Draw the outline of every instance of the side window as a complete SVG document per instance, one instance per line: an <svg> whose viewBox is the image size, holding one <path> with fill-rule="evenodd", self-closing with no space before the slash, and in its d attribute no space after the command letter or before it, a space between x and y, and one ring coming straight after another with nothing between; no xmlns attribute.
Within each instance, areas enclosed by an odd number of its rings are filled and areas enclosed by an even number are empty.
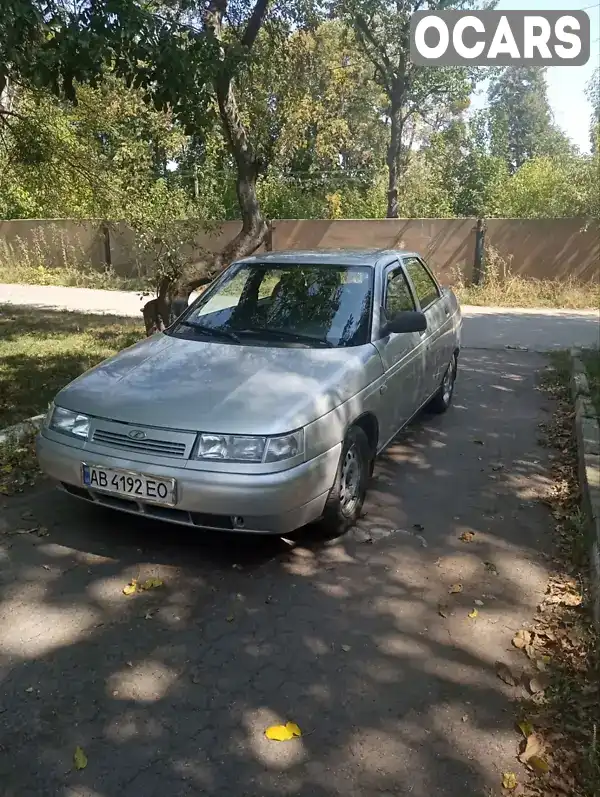
<svg viewBox="0 0 600 797"><path fill-rule="evenodd" d="M415 306L410 289L402 268L398 268L387 273L387 279L384 309L389 320L399 313L405 311L415 311Z"/></svg>
<svg viewBox="0 0 600 797"><path fill-rule="evenodd" d="M426 308L438 298L440 294L436 284L427 270L420 261L415 258L405 258L404 264L413 284L422 309Z"/></svg>

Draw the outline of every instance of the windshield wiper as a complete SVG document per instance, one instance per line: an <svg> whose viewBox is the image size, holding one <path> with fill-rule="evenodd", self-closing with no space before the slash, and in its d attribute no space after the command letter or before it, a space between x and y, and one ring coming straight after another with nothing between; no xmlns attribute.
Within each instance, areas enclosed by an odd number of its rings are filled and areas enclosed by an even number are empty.
<svg viewBox="0 0 600 797"><path fill-rule="evenodd" d="M208 326L185 320L179 323L184 326L191 328L203 334L206 334L213 337L218 337L230 339L237 343L241 342L239 337L234 333L228 330L224 329L213 328Z"/></svg>
<svg viewBox="0 0 600 797"><path fill-rule="evenodd" d="M236 329L237 334L250 334L283 341L290 341L315 344L325 347L333 347L333 344L326 340L288 331L280 330L276 330L260 327L252 327L250 328Z"/></svg>

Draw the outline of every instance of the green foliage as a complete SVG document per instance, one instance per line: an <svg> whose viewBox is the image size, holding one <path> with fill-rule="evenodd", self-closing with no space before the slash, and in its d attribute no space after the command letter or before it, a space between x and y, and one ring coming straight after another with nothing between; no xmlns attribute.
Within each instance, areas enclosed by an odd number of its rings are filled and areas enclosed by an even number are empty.
<svg viewBox="0 0 600 797"><path fill-rule="evenodd" d="M511 172L517 171L528 159L540 156L560 157L570 155L572 147L562 132L555 126L547 96L547 88L544 69L537 67L506 67L491 84L488 93L489 106L488 115L488 131L491 153L503 159Z"/></svg>

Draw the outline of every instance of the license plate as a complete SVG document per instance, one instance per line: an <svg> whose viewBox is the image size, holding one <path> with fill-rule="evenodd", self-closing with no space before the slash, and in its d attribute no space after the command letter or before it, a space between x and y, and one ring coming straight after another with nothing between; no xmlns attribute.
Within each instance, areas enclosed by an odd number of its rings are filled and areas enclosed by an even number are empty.
<svg viewBox="0 0 600 797"><path fill-rule="evenodd" d="M143 501L156 504L174 505L176 500L176 483L174 479L159 478L139 473L82 464L82 481L85 486L103 492L108 492Z"/></svg>

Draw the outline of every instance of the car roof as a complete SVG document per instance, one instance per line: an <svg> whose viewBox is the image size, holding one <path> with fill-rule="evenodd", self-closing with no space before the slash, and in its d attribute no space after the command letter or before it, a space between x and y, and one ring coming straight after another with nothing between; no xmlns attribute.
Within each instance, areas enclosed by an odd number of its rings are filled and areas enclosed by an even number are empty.
<svg viewBox="0 0 600 797"><path fill-rule="evenodd" d="M387 260L394 257L407 256L419 256L417 253L405 250L373 249L313 249L311 250L285 250L261 253L236 261L240 263L267 263L275 265L300 266L305 265L329 265L375 267L383 259Z"/></svg>

